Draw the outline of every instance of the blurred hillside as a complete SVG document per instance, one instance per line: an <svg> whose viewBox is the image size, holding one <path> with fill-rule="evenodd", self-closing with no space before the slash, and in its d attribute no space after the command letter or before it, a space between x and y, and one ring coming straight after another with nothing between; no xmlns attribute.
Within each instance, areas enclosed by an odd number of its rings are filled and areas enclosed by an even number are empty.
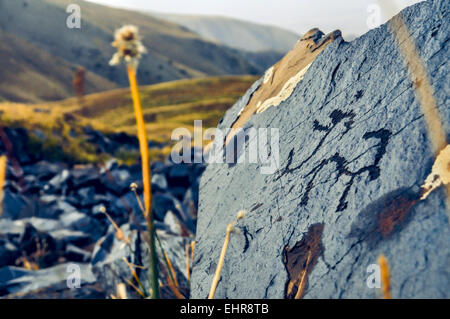
<svg viewBox="0 0 450 319"><path fill-rule="evenodd" d="M21 102L32 102L34 103L45 100L53 100L62 99L67 97L73 95L72 80L75 73L79 66L54 55L35 45L23 40L0 29L0 100L5 100ZM86 93L92 93L98 91L116 88L116 84L92 72L88 71L85 76L85 81Z"/></svg>
<svg viewBox="0 0 450 319"><path fill-rule="evenodd" d="M84 67L88 71L86 92L95 92L118 87L125 87L128 83L122 67L111 68L108 63L115 49L109 46L113 39L114 30L124 24L132 23L138 26L142 35L144 44L149 52L142 59L139 70L139 80L142 85L195 77L248 74L262 74L264 70L278 60L280 56L271 52L251 53L238 50L207 40L181 26L146 15L131 11L111 8L79 0L70 1L62 0L0 0L0 27L2 39L7 39L0 51L0 61L3 70L0 80L1 87L0 96L7 100L29 102L58 99L72 95L70 89L72 82L70 74L75 72L75 65ZM69 15L66 11L66 6L72 3L80 5L82 17L82 29L70 29L66 27L66 20Z"/></svg>
<svg viewBox="0 0 450 319"><path fill-rule="evenodd" d="M221 43L238 49L256 52L263 51L272 51L285 53L291 49L299 39L299 35L292 32L275 26L263 25L226 17L217 16L191 15L171 14L151 12L151 15L183 26L193 31L203 37L217 43Z"/></svg>

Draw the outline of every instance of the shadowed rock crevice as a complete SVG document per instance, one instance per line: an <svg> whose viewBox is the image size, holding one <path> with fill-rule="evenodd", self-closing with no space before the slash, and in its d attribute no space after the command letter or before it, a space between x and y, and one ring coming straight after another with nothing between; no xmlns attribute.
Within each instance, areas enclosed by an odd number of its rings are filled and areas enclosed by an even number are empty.
<svg viewBox="0 0 450 319"><path fill-rule="evenodd" d="M310 226L310 227L302 240L298 242L291 248L287 245L283 252L284 262L288 276L288 282L286 283L285 296L288 299L298 299L302 298L306 289L309 274L311 273L319 258L322 254L324 250L321 240L324 228L324 224L315 224Z"/></svg>

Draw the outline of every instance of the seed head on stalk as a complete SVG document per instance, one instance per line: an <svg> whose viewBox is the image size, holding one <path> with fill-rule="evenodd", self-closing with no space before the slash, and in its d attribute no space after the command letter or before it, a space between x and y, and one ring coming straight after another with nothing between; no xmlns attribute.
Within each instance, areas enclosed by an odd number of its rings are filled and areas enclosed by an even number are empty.
<svg viewBox="0 0 450 319"><path fill-rule="evenodd" d="M138 29L136 26L130 25L126 25L118 29L117 29L115 33L114 42L112 42L112 46L117 48L117 52L113 56L109 63L113 66L119 64L123 59L129 65L133 66L136 70L139 61L143 54L147 52L145 48L140 39Z"/></svg>
<svg viewBox="0 0 450 319"><path fill-rule="evenodd" d="M115 41L111 44L118 49L109 63L113 65L119 64L123 59L126 63L137 126L137 130L140 147L145 208L143 213L148 225L150 256L150 265L149 270L152 288L151 298L160 299L159 284L158 262L157 258L155 240L155 233L151 205L151 187L150 168L148 148L148 143L144 118L136 74L138 63L142 55L146 50L140 40L137 27L130 25L126 25L115 32Z"/></svg>

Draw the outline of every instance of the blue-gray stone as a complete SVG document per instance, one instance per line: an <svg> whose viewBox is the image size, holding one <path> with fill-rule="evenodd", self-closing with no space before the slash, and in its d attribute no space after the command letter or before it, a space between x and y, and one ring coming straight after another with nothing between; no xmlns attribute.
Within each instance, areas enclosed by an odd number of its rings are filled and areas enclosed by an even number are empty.
<svg viewBox="0 0 450 319"><path fill-rule="evenodd" d="M260 174L260 164L209 164L201 179L196 251L191 284L191 298L206 298L214 275L228 224L234 220L238 211L244 208L249 213L236 224L236 232L232 234L215 298L288 298L289 265L297 264L300 269L308 265L304 298L378 298L380 289L368 288L369 266L376 263L379 255L384 253L389 263L393 298L450 298L450 239L449 222L446 212L446 194L442 186L425 200L415 203L418 193L434 162L434 152L422 111L404 61L390 27L385 24L349 43L338 37L315 59L303 80L297 85L292 95L278 106L251 117L245 127L264 128L278 128L280 133L280 168L272 175ZM449 1L435 0L420 3L401 11L428 74L448 142L450 135L449 16ZM239 112L259 85L261 79L226 113L218 128L231 127ZM390 232L384 228L395 225Z"/></svg>

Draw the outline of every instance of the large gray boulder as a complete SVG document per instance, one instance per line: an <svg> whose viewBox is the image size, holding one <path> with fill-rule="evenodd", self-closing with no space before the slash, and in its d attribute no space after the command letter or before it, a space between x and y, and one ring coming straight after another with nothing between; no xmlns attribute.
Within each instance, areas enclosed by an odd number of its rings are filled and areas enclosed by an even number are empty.
<svg viewBox="0 0 450 319"><path fill-rule="evenodd" d="M369 288L370 270L380 254L386 255L390 269L393 298L450 298L450 230L446 209L446 193L443 187L431 193L426 200L418 201L421 186L431 170L435 157L423 113L406 66L389 25L382 25L350 43L338 37L316 58L291 95L280 105L252 115L242 128L279 128L279 167L274 174L261 174L261 164L244 163L230 164L209 164L201 179L197 233L197 241L191 287L191 298L206 298L214 275L228 224L234 220L238 211L245 208L249 213L237 223L229 245L215 298L294 298L301 276L306 281L303 298L379 298L379 289ZM450 137L449 23L449 1L434 0L419 3L401 12L429 76L447 141ZM229 110L219 125L221 129L230 128L263 82L262 78Z"/></svg>

